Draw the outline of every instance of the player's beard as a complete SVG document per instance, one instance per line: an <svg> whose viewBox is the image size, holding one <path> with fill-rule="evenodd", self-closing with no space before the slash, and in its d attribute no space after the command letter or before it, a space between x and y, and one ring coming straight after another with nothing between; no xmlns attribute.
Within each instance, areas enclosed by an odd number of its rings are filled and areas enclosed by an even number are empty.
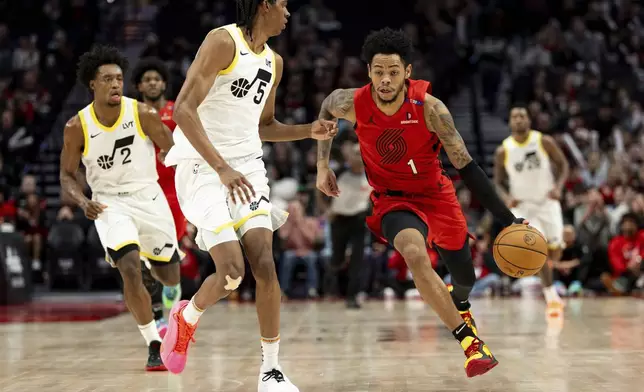
<svg viewBox="0 0 644 392"><path fill-rule="evenodd" d="M396 102L398 98L403 91L404 89L404 85L396 91L392 98L387 100L383 99L380 95L377 94L378 99L382 105L390 105Z"/></svg>
<svg viewBox="0 0 644 392"><path fill-rule="evenodd" d="M157 96L153 96L145 94L144 95L144 99L151 102L158 102L163 96L163 92L160 92Z"/></svg>

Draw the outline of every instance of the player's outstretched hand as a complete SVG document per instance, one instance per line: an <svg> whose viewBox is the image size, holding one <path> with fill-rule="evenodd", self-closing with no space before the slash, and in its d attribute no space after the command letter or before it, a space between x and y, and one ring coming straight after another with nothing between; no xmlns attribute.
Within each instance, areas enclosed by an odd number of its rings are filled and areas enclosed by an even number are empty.
<svg viewBox="0 0 644 392"><path fill-rule="evenodd" d="M91 220L96 220L101 212L102 213L107 206L101 203L92 200L88 200L80 206L84 212L86 217Z"/></svg>
<svg viewBox="0 0 644 392"><path fill-rule="evenodd" d="M338 132L337 121L332 121L321 119L322 120L317 120L312 123L311 134L311 138L318 140L328 140L334 137Z"/></svg>
<svg viewBox="0 0 644 392"><path fill-rule="evenodd" d="M228 189L233 203L237 203L237 199L243 203L250 203L252 199L256 194L250 182L239 172L229 166L218 173L221 181Z"/></svg>
<svg viewBox="0 0 644 392"><path fill-rule="evenodd" d="M339 191L335 174L331 168L325 167L324 168L318 167L316 183L316 187L323 193L328 196L333 197L338 197L340 193Z"/></svg>

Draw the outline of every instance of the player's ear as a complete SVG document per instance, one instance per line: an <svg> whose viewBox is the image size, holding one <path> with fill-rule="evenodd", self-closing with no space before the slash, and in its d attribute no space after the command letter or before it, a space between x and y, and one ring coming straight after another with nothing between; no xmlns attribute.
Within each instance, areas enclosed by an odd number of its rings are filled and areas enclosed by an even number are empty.
<svg viewBox="0 0 644 392"><path fill-rule="evenodd" d="M93 80L92 79L89 83L89 87L91 91L94 91L95 89L95 81Z"/></svg>
<svg viewBox="0 0 644 392"><path fill-rule="evenodd" d="M412 63L408 64L407 65L405 68L405 78L408 79L411 77L412 67Z"/></svg>
<svg viewBox="0 0 644 392"><path fill-rule="evenodd" d="M368 74L369 78L371 78L371 69L370 64L367 64Z"/></svg>

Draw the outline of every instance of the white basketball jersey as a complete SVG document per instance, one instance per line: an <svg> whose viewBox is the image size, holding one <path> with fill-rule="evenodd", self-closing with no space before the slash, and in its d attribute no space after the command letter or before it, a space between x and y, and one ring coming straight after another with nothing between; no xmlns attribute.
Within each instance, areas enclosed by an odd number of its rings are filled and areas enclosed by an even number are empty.
<svg viewBox="0 0 644 392"><path fill-rule="evenodd" d="M99 122L94 111L93 102L78 113L82 125L85 142L82 158L83 163L86 169L86 176L88 184L94 193L114 194L134 192L157 182L156 158L153 142L144 134L139 120L138 109L138 102L132 98L122 97L121 102L121 111L119 117L113 126L107 127Z"/></svg>
<svg viewBox="0 0 644 392"><path fill-rule="evenodd" d="M233 24L218 28L227 30L234 41L236 46L234 58L230 66L218 74L205 99L198 108L199 117L210 141L221 155L227 160L254 155L262 156L262 145L259 136L259 123L262 111L275 80L275 53L266 45L260 55L251 51L240 28ZM178 125L174 132L175 145L169 154L170 161L177 159L197 159L201 157L187 139Z"/></svg>
<svg viewBox="0 0 644 392"><path fill-rule="evenodd" d="M554 188L555 182L550 159L547 153L542 146L542 133L532 130L524 143L519 143L511 136L502 141L505 152L505 168L509 178L509 185L510 195L515 199L520 201L541 202L547 200L547 193Z"/></svg>

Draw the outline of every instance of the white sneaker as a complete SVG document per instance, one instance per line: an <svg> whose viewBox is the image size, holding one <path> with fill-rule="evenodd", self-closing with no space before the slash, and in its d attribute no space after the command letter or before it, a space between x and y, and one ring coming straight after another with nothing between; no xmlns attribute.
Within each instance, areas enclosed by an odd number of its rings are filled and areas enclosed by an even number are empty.
<svg viewBox="0 0 644 392"><path fill-rule="evenodd" d="M280 365L270 370L260 369L260 372L258 380L258 392L299 392L299 389L294 385L291 382L282 372Z"/></svg>

